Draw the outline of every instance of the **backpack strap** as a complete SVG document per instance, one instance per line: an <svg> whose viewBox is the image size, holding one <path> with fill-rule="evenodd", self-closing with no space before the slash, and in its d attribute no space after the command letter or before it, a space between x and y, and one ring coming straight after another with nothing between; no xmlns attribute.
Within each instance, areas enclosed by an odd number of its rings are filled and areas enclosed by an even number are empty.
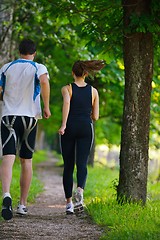
<svg viewBox="0 0 160 240"><path fill-rule="evenodd" d="M37 73L38 69L35 62L33 61L25 60L21 59L17 59L19 60L16 60L10 63L8 67L6 68L4 72L2 72L0 82L0 86L1 86L3 90L2 93L2 97L3 95L5 90L6 78L5 74L6 72L9 68L10 67L15 64L18 63L27 63L25 62L32 64L35 68L36 69L34 81L34 91L33 100L35 101L36 98L39 93L40 95L40 81L39 81Z"/></svg>

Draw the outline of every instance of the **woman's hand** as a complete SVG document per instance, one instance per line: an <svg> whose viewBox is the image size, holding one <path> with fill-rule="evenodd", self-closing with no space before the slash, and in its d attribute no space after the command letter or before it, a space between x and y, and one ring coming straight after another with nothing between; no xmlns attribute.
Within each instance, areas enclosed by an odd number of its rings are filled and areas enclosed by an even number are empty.
<svg viewBox="0 0 160 240"><path fill-rule="evenodd" d="M61 126L59 130L58 131L59 134L62 135L65 133L66 126Z"/></svg>

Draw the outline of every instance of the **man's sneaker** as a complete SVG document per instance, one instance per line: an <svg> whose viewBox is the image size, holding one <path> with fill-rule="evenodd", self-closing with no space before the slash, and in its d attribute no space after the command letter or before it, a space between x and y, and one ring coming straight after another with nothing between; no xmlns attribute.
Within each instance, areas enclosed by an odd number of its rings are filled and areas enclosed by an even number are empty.
<svg viewBox="0 0 160 240"><path fill-rule="evenodd" d="M74 194L74 199L75 201L74 206L74 210L76 214L81 213L84 211L83 202L83 193L77 189Z"/></svg>
<svg viewBox="0 0 160 240"><path fill-rule="evenodd" d="M75 213L74 212L74 206L72 202L68 203L66 205L66 213L67 215Z"/></svg>
<svg viewBox="0 0 160 240"><path fill-rule="evenodd" d="M17 214L23 215L27 215L28 209L27 210L26 206L19 204L17 207Z"/></svg>
<svg viewBox="0 0 160 240"><path fill-rule="evenodd" d="M2 208L2 213L1 213L3 218L6 220L8 220L12 219L13 215L12 205L12 201L11 197L7 196L5 198L4 196Z"/></svg>

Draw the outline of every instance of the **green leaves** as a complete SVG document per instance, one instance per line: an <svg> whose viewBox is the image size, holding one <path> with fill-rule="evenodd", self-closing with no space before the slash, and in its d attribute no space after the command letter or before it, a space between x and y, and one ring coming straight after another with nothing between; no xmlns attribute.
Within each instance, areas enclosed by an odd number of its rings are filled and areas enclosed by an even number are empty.
<svg viewBox="0 0 160 240"><path fill-rule="evenodd" d="M98 90L100 94L100 111L101 119L97 123L97 139L99 142L105 139L112 142L117 138L120 142L120 131L123 106L124 77L123 54L123 36L124 32L150 32L154 33L154 39L156 59L158 60L160 52L158 51L159 41L160 23L159 21L160 17L160 4L159 0L152 1L152 11L150 16L144 14L140 17L135 14L131 15L129 27L124 29L123 20L123 7L120 0L101 0L97 1L93 0L44 0L31 2L23 0L17 0L7 1L3 1L4 8L10 8L13 12L13 18L12 22L5 22L12 25L12 38L14 49L18 46L19 40L25 37L32 38L37 44L37 55L35 60L46 65L50 73L51 93L51 102L52 116L48 124L42 120L43 126L48 134L52 135L57 133L58 127L61 123L61 113L62 101L60 88L64 85L72 81L71 70L73 62L79 59L87 60L88 59L102 59L106 61L107 65L101 72L97 74L95 79L91 82ZM154 113L158 112L159 100L155 96L160 83L157 77L159 71L157 62L155 66L155 76L154 80L156 87L153 91L153 104L151 107L154 119ZM10 55L15 57L15 50Z"/></svg>
<svg viewBox="0 0 160 240"><path fill-rule="evenodd" d="M155 17L155 13L152 15L142 14L144 15L138 16L138 15L134 13L134 15L133 13L130 19L130 23L129 26L130 32L141 32L145 33L148 32L155 33L159 33L160 29L160 27L159 22L154 21L156 20Z"/></svg>

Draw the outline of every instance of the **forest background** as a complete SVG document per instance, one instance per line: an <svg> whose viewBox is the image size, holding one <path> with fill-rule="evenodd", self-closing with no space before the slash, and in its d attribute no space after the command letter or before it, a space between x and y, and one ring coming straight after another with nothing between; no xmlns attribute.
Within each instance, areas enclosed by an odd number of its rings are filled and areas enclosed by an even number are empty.
<svg viewBox="0 0 160 240"><path fill-rule="evenodd" d="M57 131L61 123L61 117L62 99L60 90L62 86L73 81L71 74L72 64L77 60L100 59L104 59L107 64L105 68L93 78L89 78L88 82L98 89L100 97L100 118L95 125L95 146L104 145L105 149L109 149L113 146L120 146L121 142L121 134L123 114L125 83L123 41L124 36L123 9L122 2L118 0L111 1L101 0L96 2L92 0L78 1L63 0L59 1L49 0L34 1L14 0L1 0L0 9L0 49L1 53L0 58L0 65L19 57L18 55L17 48L20 40L24 38L31 38L37 43L37 55L35 60L46 65L49 71L51 88L51 107L52 117L47 122L42 120L39 123L38 140L37 148L41 148L48 147L59 152L59 143ZM155 179L159 180L159 153L160 131L159 118L160 104L160 93L159 86L160 82L159 67L159 32L160 32L158 11L160 2L156 1L148 1L149 6L151 6L151 14L148 18L144 15L138 16L134 12L131 16L131 27L137 32L145 34L149 30L153 37L154 62L151 101L149 145L152 150L150 156L150 164L156 172ZM130 7L136 6L137 2L142 2L142 6L145 1L122 1L131 4ZM94 147L91 159L91 163L93 166ZM107 163L106 155L104 158ZM102 154L102 149L99 154Z"/></svg>

